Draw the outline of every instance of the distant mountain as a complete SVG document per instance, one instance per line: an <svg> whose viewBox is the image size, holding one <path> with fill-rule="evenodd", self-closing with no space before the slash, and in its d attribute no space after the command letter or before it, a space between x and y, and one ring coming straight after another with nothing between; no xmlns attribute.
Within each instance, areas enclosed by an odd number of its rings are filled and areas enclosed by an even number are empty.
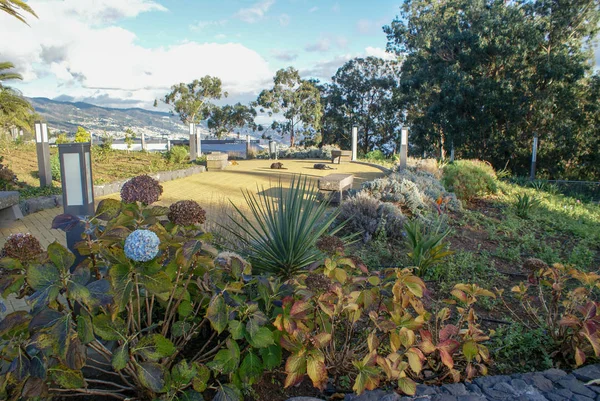
<svg viewBox="0 0 600 401"><path fill-rule="evenodd" d="M125 129L130 128L139 135L142 131L147 136L184 136L188 134L188 128L181 123L178 117L164 112L152 111L139 108L110 108L98 106L82 102L70 102L53 100L46 98L29 98L32 104L37 112L45 118L50 129L71 133L75 133L79 125L96 135L100 135L105 131L118 137L123 135ZM204 124L201 128L204 134L209 134Z"/></svg>

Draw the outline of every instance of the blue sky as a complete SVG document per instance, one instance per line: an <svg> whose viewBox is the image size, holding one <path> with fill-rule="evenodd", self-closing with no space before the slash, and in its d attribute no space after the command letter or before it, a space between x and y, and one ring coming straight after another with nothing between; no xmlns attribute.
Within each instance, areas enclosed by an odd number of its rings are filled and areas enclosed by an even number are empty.
<svg viewBox="0 0 600 401"><path fill-rule="evenodd" d="M342 64L352 58L368 56L392 57L384 52L387 40L380 27L390 23L399 12L400 1L382 0L156 0L31 0L27 2L39 14L39 19L29 18L30 27L0 14L0 34L8 34L15 40L0 43L0 60L12 61L25 78L17 87L26 95L78 100L115 107L149 107L154 98L163 96L172 84L189 81L207 74L221 77L225 88L231 93L230 101L249 101L270 84L276 70L292 65L300 70L303 76L328 80Z"/></svg>

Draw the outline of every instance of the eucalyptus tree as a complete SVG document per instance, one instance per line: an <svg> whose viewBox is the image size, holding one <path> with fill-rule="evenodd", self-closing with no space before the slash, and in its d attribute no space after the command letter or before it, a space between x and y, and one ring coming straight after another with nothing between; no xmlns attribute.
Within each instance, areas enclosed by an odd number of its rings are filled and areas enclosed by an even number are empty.
<svg viewBox="0 0 600 401"><path fill-rule="evenodd" d="M255 108L251 106L244 105L238 102L231 107L230 118L232 126L232 129L241 129L245 126L247 126L254 130L256 126L254 120L257 114Z"/></svg>
<svg viewBox="0 0 600 401"><path fill-rule="evenodd" d="M202 120L207 118L213 106L210 100L228 96L227 92L223 92L221 79L217 77L212 77L207 75L199 80L195 80L189 84L182 83L172 86L171 91L164 98L165 103L172 106L172 113L177 114L184 124L197 124Z"/></svg>
<svg viewBox="0 0 600 401"><path fill-rule="evenodd" d="M282 69L276 72L274 79L274 85L272 89L262 91L257 98L257 103L261 108L261 112L267 111L270 116L281 113L286 121L285 127L289 130L290 138L290 146L294 147L295 141L295 134L298 127L302 126L305 128L311 127L316 130L320 129L322 110L320 95L319 91L311 81L302 79L298 71L291 66L286 69Z"/></svg>
<svg viewBox="0 0 600 401"><path fill-rule="evenodd" d="M252 129L255 129L254 120L256 116L256 112L253 107L244 105L238 102L234 105L225 105L221 107L213 107L209 113L207 122L208 128L213 130L216 136L220 139L224 135L233 131L237 128L242 128L247 125Z"/></svg>

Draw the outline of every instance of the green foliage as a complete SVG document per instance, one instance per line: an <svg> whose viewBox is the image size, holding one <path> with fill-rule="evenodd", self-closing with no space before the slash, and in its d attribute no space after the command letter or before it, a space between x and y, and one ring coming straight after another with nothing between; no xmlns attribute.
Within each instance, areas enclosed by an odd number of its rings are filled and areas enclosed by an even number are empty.
<svg viewBox="0 0 600 401"><path fill-rule="evenodd" d="M6 165L2 164L4 158L0 155L0 190L13 190L17 183L17 178L13 171L9 169Z"/></svg>
<svg viewBox="0 0 600 401"><path fill-rule="evenodd" d="M266 366L280 365L281 353L274 350L264 359L262 349L275 346L275 336L269 323L274 311L273 301L281 296L279 284L272 279L247 282L252 267L236 254L218 254L206 241L208 236L195 225L183 227L164 220L169 208L132 203L126 204L111 199L101 201L95 215L82 220L74 216L60 215L55 218L53 227L67 230L75 224L85 224L86 235L76 248L85 259L73 267L75 257L58 243L51 244L41 259L21 262L6 258L0 260L1 265L15 273L2 286L9 293L30 293L31 312L20 311L9 314L0 323L0 354L4 365L16 367L1 370L0 398L30 398L26 390L41 377L47 378L39 384L39 396L48 397L82 394L101 396L108 394L119 399L135 397L142 399L199 399L205 390L222 391L233 401L241 401L241 389L255 382ZM137 230L152 230L160 240L160 252L150 261L136 262L128 258L122 242ZM96 382L96 375L90 366L97 366L96 357L112 377L110 381Z"/></svg>
<svg viewBox="0 0 600 401"><path fill-rule="evenodd" d="M164 102L173 107L173 112L179 116L182 123L187 124L194 123L198 124L202 120L206 118L212 106L208 101L211 99L219 99L223 96L227 97L227 92L223 93L221 87L222 83L220 79L216 77L212 77L207 75L199 80L195 80L188 84L182 83L171 86L171 92L165 95Z"/></svg>
<svg viewBox="0 0 600 401"><path fill-rule="evenodd" d="M173 146L170 151L167 152L166 156L169 162L177 164L184 163L189 157L189 148L185 146Z"/></svg>
<svg viewBox="0 0 600 401"><path fill-rule="evenodd" d="M50 160L50 165L52 180L55 181L60 181L61 177L60 162L58 153L51 155Z"/></svg>
<svg viewBox="0 0 600 401"><path fill-rule="evenodd" d="M529 217L530 212L536 209L540 205L540 201L537 198L526 193L516 195L515 210L516 215L521 218L526 219Z"/></svg>
<svg viewBox="0 0 600 401"><path fill-rule="evenodd" d="M84 128L79 126L76 133L75 134L74 142L77 143L83 143L90 142L91 140L91 134L84 129Z"/></svg>
<svg viewBox="0 0 600 401"><path fill-rule="evenodd" d="M370 161L381 161L386 159L386 158L382 151L377 149L378 150L373 150L365 154L365 159L369 160Z"/></svg>
<svg viewBox="0 0 600 401"><path fill-rule="evenodd" d="M269 115L281 113L286 119L286 129L290 135L290 147L294 147L295 143L295 131L298 124L318 130L320 129L322 110L319 91L311 81L302 79L298 71L291 66L286 69L278 70L273 80L274 84L273 88L269 90L264 90L258 95L257 104L262 107L261 111L268 111Z"/></svg>
<svg viewBox="0 0 600 401"><path fill-rule="evenodd" d="M488 160L498 169L506 167L517 175L526 175L529 170L533 137L536 132L542 144L537 159L537 171L553 178L573 177L597 181L599 175L598 136L594 134L600 109L596 100L600 90L600 78L593 70L593 43L599 28L600 11L595 0L567 0L559 3L547 0L521 1L516 2L455 0L433 3L427 0L404 0L397 19L383 29L388 37L388 50L403 58L399 89L396 94L399 110L406 110L406 119L411 128L411 142L417 152L433 153L443 160L453 148L458 158L475 158Z"/></svg>
<svg viewBox="0 0 600 401"><path fill-rule="evenodd" d="M134 131L131 129L129 128L125 130L124 142L126 143L127 147L127 152L129 152L133 144L136 137L136 135Z"/></svg>
<svg viewBox="0 0 600 401"><path fill-rule="evenodd" d="M249 256L257 271L288 278L292 277L313 263L321 259L322 254L315 246L316 241L327 231L339 212L335 211L330 213L327 209L328 204L317 202L317 191L313 183L309 183L307 177L293 177L288 188L284 188L282 182L268 191L264 189L256 195L248 191L242 192L250 210L249 215L233 205L243 221L231 218L231 222L240 232L229 230L244 243L251 252ZM337 227L330 234L337 232L342 227Z"/></svg>
<svg viewBox="0 0 600 401"><path fill-rule="evenodd" d="M58 134L55 140L55 143L58 144L65 144L70 142L70 140L68 138L66 133L62 133Z"/></svg>
<svg viewBox="0 0 600 401"><path fill-rule="evenodd" d="M518 323L514 323L509 326L500 327L492 338L490 346L494 360L497 361L496 366L502 373L512 374L518 372L524 372L541 371L549 369L553 367L552 359L551 355L553 351L549 346L552 344L552 340L545 329L539 328L532 330Z"/></svg>
<svg viewBox="0 0 600 401"><path fill-rule="evenodd" d="M600 285L600 275L593 273L586 273L561 264L550 266L538 259L528 259L523 266L530 272L528 280L512 288L511 292L518 302L518 309L502 299L514 319L530 330L544 329L551 340L547 347L551 348L553 360L558 364L565 363L575 366L583 365L589 357L596 358L600 357L600 314L597 310L600 306L596 298L596 290ZM540 300L540 304L534 303L536 299ZM504 295L501 290L498 295Z"/></svg>
<svg viewBox="0 0 600 401"><path fill-rule="evenodd" d="M439 219L437 224L427 225L418 219L414 219L404 224L404 228L406 233L406 241L409 251L408 255L411 260L412 266L416 267L419 276L423 277L429 275L429 270L445 261L447 257L455 253L448 250L448 243L443 240L451 233L451 228L443 228L444 224L443 220Z"/></svg>
<svg viewBox="0 0 600 401"><path fill-rule="evenodd" d="M442 181L445 187L456 194L459 199L472 202L475 198L496 193L497 189L497 181L493 168L487 164L483 162L475 160L459 160L445 166L443 170L444 175Z"/></svg>
<svg viewBox="0 0 600 401"><path fill-rule="evenodd" d="M105 152L112 152L113 139L112 135L108 134L109 133L104 132L102 136L102 142L100 146L101 149Z"/></svg>
<svg viewBox="0 0 600 401"><path fill-rule="evenodd" d="M222 107L215 107L210 111L210 115L207 121L208 128L214 130L216 136L221 139L223 135L233 131L236 128L242 128L246 125L253 126L256 115L256 111L253 107L243 105L239 102L234 105L226 105Z"/></svg>

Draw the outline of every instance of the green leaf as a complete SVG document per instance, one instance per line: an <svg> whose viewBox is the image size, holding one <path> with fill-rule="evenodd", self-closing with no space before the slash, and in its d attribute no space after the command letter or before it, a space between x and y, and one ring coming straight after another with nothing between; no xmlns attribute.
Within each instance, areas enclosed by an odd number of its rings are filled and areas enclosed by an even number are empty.
<svg viewBox="0 0 600 401"><path fill-rule="evenodd" d="M29 285L35 290L44 290L51 286L55 285L60 288L59 284L61 279L60 271L55 266L49 265L31 265L27 270L27 280Z"/></svg>
<svg viewBox="0 0 600 401"><path fill-rule="evenodd" d="M196 368L193 364L189 366L186 360L182 360L174 366L171 370L171 377L172 383L175 383L177 387L187 386L196 376L198 372Z"/></svg>
<svg viewBox="0 0 600 401"><path fill-rule="evenodd" d="M240 321L236 320L230 320L228 324L229 327L229 331L231 335L234 340L239 340L244 338L245 331L245 327L244 326Z"/></svg>
<svg viewBox="0 0 600 401"><path fill-rule="evenodd" d="M133 352L138 353L145 357L147 360L157 361L162 358L171 356L176 352L176 348L170 340L159 334L154 334L142 338L136 346Z"/></svg>
<svg viewBox="0 0 600 401"><path fill-rule="evenodd" d="M182 317L184 318L190 315L193 311L193 307L190 301L184 300L179 304L178 309L178 314Z"/></svg>
<svg viewBox="0 0 600 401"><path fill-rule="evenodd" d="M262 358L265 370L271 370L277 367L281 364L282 360L282 348L278 344L274 344L265 348L261 348L259 351Z"/></svg>
<svg viewBox="0 0 600 401"><path fill-rule="evenodd" d="M158 393L163 391L165 386L165 373L162 366L157 363L149 362L145 362L137 364L136 369L140 382L147 388L154 392Z"/></svg>
<svg viewBox="0 0 600 401"><path fill-rule="evenodd" d="M176 398L177 401L203 401L205 400L202 395L202 394L196 391L192 390L186 390L186 391L177 397Z"/></svg>
<svg viewBox="0 0 600 401"><path fill-rule="evenodd" d="M65 361L68 368L79 370L85 366L87 358L87 349L81 342L78 338L74 338L70 340L66 355Z"/></svg>
<svg viewBox="0 0 600 401"><path fill-rule="evenodd" d="M251 345L256 348L264 348L274 344L274 340L273 333L269 329L265 327L260 327L257 332L253 335L248 334L248 340Z"/></svg>
<svg viewBox="0 0 600 401"><path fill-rule="evenodd" d="M182 321L178 321L173 324L171 329L171 333L173 337L181 337L188 332L191 327L191 324L187 322Z"/></svg>
<svg viewBox="0 0 600 401"><path fill-rule="evenodd" d="M237 369L240 362L240 350L237 342L231 339L227 339L227 349L222 349L217 353L212 361L207 365L212 369L220 373L226 374L234 372Z"/></svg>
<svg viewBox="0 0 600 401"><path fill-rule="evenodd" d="M126 367L129 361L129 347L127 343L126 343L116 349L113 353L112 360L111 362L113 367L116 371L120 371Z"/></svg>
<svg viewBox="0 0 600 401"><path fill-rule="evenodd" d="M225 384L221 386L218 391L215 395L212 401L242 401L242 395L239 389L230 385Z"/></svg>
<svg viewBox="0 0 600 401"><path fill-rule="evenodd" d="M0 322L0 336L3 336L10 332L14 332L13 333L27 329L30 319L29 313L22 311L17 311L9 314L3 319Z"/></svg>
<svg viewBox="0 0 600 401"><path fill-rule="evenodd" d="M172 285L171 281L165 272L161 271L153 275L149 275L139 274L138 279L139 283L146 288L149 293L155 295L171 291Z"/></svg>
<svg viewBox="0 0 600 401"><path fill-rule="evenodd" d="M413 396L416 392L416 384L414 381L407 377L402 377L398 379L398 388L405 394Z"/></svg>
<svg viewBox="0 0 600 401"><path fill-rule="evenodd" d="M77 327L78 337L83 344L87 344L91 342L95 339L93 332L92 322L89 316L85 315L78 315L77 318Z"/></svg>
<svg viewBox="0 0 600 401"><path fill-rule="evenodd" d="M110 316L105 314L94 316L93 321L94 331L96 335L105 340L109 341L120 340L124 339L124 334L126 331L125 323L122 319L118 317L113 321Z"/></svg>
<svg viewBox="0 0 600 401"><path fill-rule="evenodd" d="M196 369L197 373L196 377L192 381L192 385L195 390L201 393L205 391L208 385L208 382L210 378L210 370L205 365L201 365L195 362L193 365Z"/></svg>
<svg viewBox="0 0 600 401"><path fill-rule="evenodd" d="M228 322L228 318L227 307L225 303L224 299L222 295L217 295L212 299L206 312L206 316L209 320L214 330L215 330L220 334L227 326Z"/></svg>
<svg viewBox="0 0 600 401"><path fill-rule="evenodd" d="M114 264L109 271L109 276L115 300L118 305L120 310L123 310L130 303L134 287L134 284L131 270L129 266L124 264Z"/></svg>
<svg viewBox="0 0 600 401"><path fill-rule="evenodd" d="M307 373L313 384L317 388L323 390L328 379L328 375L325 363L325 358L321 351L316 349L310 351L307 355L306 361L306 365Z"/></svg>
<svg viewBox="0 0 600 401"><path fill-rule="evenodd" d="M193 257L195 255L202 250L202 242L201 242L197 240L191 240L186 242L185 242L182 247L182 254L185 259L185 260L190 261Z"/></svg>
<svg viewBox="0 0 600 401"><path fill-rule="evenodd" d="M4 258L0 258L0 268L2 268L8 270L22 270L23 266L19 260L17 259L6 257L2 257Z"/></svg>
<svg viewBox="0 0 600 401"><path fill-rule="evenodd" d="M24 285L26 276L22 274L17 274L6 276L0 279L0 291L2 291L2 297L7 298L9 294L15 293L15 294L19 292Z"/></svg>
<svg viewBox="0 0 600 401"><path fill-rule="evenodd" d="M88 304L90 297L90 292L88 288L75 282L72 281L67 284L67 298L80 302L84 304Z"/></svg>
<svg viewBox="0 0 600 401"><path fill-rule="evenodd" d="M469 340L463 344L463 353L465 357L469 363L477 356L479 351L478 348L477 344L475 341Z"/></svg>
<svg viewBox="0 0 600 401"><path fill-rule="evenodd" d="M261 376L263 372L263 366L260 359L257 355L250 351L243 360L239 370L239 374L242 381L251 385L257 382Z"/></svg>
<svg viewBox="0 0 600 401"><path fill-rule="evenodd" d="M65 366L59 365L48 369L48 371L51 381L57 384L59 387L67 389L77 389L85 387L85 383L83 375L80 370L76 370L70 369Z"/></svg>
<svg viewBox="0 0 600 401"><path fill-rule="evenodd" d="M53 264L63 272L67 272L73 265L75 261L75 256L70 252L66 248L56 241L49 245L47 249L48 255Z"/></svg>

